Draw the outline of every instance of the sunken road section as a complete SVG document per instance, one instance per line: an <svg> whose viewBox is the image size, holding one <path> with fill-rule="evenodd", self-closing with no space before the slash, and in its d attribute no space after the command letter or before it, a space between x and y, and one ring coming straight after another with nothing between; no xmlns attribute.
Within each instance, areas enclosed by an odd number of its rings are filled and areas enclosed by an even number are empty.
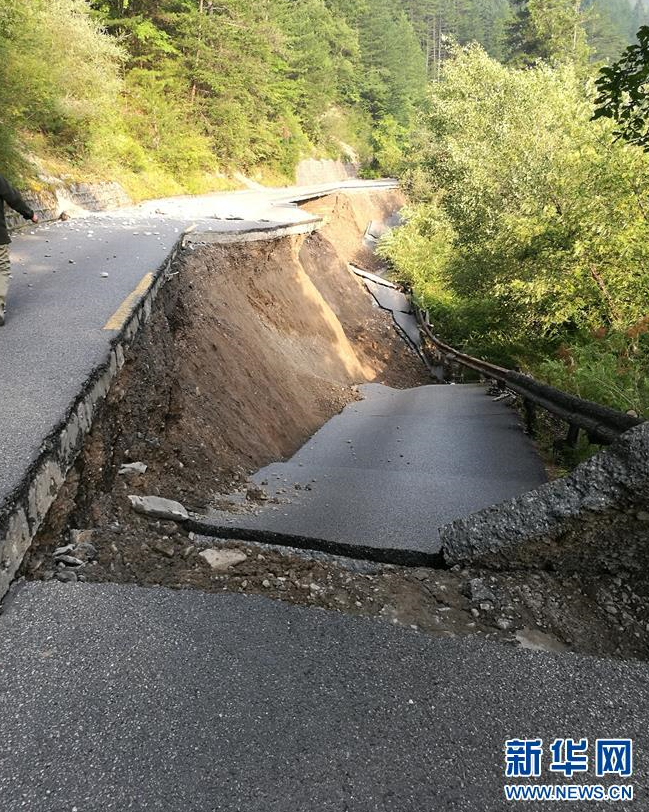
<svg viewBox="0 0 649 812"><path fill-rule="evenodd" d="M0 598L6 593L32 541L42 524L69 472L83 447L85 439L91 428L99 406L105 398L124 363L125 353L151 316L153 305L163 287L173 274L174 263L191 245L203 241L200 232L184 233L176 243L165 262L150 276L150 284L133 306L116 335L112 338L105 363L96 368L85 382L78 396L60 423L42 443L39 455L26 472L21 482L0 507ZM239 236L243 242L314 232L322 223L315 218L312 222L270 229L249 230ZM218 243L218 235L210 235L210 242ZM223 241L232 242L232 235L223 235Z"/></svg>
<svg viewBox="0 0 649 812"><path fill-rule="evenodd" d="M389 314L374 305L362 283L348 269L346 258L337 254L323 231L318 233L233 245L203 245L181 256L148 321L125 356L124 366L95 419L93 427L31 551L37 557L78 528L105 533L117 522L122 530L134 521L128 494L153 495L182 501L194 511L215 503L215 494L240 489L250 473L295 453L321 426L359 396L358 383L373 381L405 391L431 381L418 355L398 336ZM253 485L245 503L253 510L258 489Z"/></svg>

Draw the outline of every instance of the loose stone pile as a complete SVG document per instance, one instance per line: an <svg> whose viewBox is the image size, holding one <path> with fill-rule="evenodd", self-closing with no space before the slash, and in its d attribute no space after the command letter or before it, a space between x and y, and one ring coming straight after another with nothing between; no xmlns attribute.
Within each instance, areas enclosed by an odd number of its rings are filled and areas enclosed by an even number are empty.
<svg viewBox="0 0 649 812"><path fill-rule="evenodd" d="M97 562L97 549L91 542L93 530L70 530L70 544L55 549L52 556L56 579L62 582L86 581L86 577L83 573L84 568Z"/></svg>

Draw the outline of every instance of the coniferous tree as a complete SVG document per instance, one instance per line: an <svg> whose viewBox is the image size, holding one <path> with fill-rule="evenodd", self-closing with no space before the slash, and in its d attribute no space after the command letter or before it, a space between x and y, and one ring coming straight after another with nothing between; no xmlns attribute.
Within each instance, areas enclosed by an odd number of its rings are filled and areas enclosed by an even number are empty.
<svg viewBox="0 0 649 812"><path fill-rule="evenodd" d="M565 61L584 61L589 53L584 25L585 17L582 0L515 0L515 17L510 26L508 40L509 61L520 64L531 64L539 59Z"/></svg>

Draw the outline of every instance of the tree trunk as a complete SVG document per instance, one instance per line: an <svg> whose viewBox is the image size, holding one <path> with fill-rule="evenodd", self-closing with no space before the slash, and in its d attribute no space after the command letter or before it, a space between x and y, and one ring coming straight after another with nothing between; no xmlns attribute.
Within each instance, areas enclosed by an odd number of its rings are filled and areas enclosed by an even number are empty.
<svg viewBox="0 0 649 812"><path fill-rule="evenodd" d="M190 96L191 103L194 104L196 96L197 88L196 74L199 66L201 35L201 23L204 10L204 0L199 0L199 5L198 9L200 17L197 35L197 44L195 62L194 78L193 78Z"/></svg>
<svg viewBox="0 0 649 812"><path fill-rule="evenodd" d="M613 298L609 292L603 278L595 268L591 266L590 270L590 274L601 292L603 298L608 305L613 319L618 320L620 319L620 314L614 302Z"/></svg>

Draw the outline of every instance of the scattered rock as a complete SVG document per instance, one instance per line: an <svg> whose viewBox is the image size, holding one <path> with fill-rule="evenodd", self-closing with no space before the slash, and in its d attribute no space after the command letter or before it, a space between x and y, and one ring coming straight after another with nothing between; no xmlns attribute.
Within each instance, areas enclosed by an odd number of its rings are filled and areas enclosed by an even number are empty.
<svg viewBox="0 0 649 812"><path fill-rule="evenodd" d="M80 567L84 566L84 562L78 558L74 556L63 554L64 555L55 556L55 560L57 564L62 564L68 567Z"/></svg>
<svg viewBox="0 0 649 812"><path fill-rule="evenodd" d="M488 588L480 578L474 578L469 581L466 587L466 593L470 600L474 603L488 602L492 603L496 603L496 597L492 590Z"/></svg>
<svg viewBox="0 0 649 812"><path fill-rule="evenodd" d="M241 551L228 549L224 550L208 549L200 552L198 555L205 560L213 570L223 572L227 570L231 567L240 564L249 557Z"/></svg>
<svg viewBox="0 0 649 812"><path fill-rule="evenodd" d="M142 474L146 473L148 467L145 463L141 462L134 462L121 465L121 466L118 472L119 475Z"/></svg>
<svg viewBox="0 0 649 812"><path fill-rule="evenodd" d="M549 635L536 629L524 628L516 632L515 636L517 641L522 648L539 651L561 652L567 650L567 646Z"/></svg>
<svg viewBox="0 0 649 812"><path fill-rule="evenodd" d="M82 556L88 561L96 560L97 556L97 551L96 547L92 544L88 542L84 542L76 547L75 551L77 555Z"/></svg>
<svg viewBox="0 0 649 812"><path fill-rule="evenodd" d="M70 540L73 546L76 547L81 544L90 542L94 534L94 530L90 529L72 529L69 534Z"/></svg>
<svg viewBox="0 0 649 812"><path fill-rule="evenodd" d="M175 554L175 551L172 545L166 544L165 545L162 541L154 540L150 543L151 548L167 558L173 558Z"/></svg>
<svg viewBox="0 0 649 812"><path fill-rule="evenodd" d="M249 501L268 501L268 496L262 488L252 485L247 488L246 493L246 499Z"/></svg>
<svg viewBox="0 0 649 812"><path fill-rule="evenodd" d="M75 544L68 544L68 545L61 547L55 549L53 555L55 559L63 555L69 554L75 550Z"/></svg>
<svg viewBox="0 0 649 812"><path fill-rule="evenodd" d="M78 578L76 572L70 569L65 569L56 573L56 579L61 582L65 583L72 582L77 582Z"/></svg>
<svg viewBox="0 0 649 812"><path fill-rule="evenodd" d="M268 579L264 579L262 582L262 586L265 588L269 588L271 587L271 583Z"/></svg>
<svg viewBox="0 0 649 812"><path fill-rule="evenodd" d="M187 511L183 505L175 501L156 496L145 496L129 495L128 498L134 511L149 516L162 519L169 519L179 522L186 521L189 517Z"/></svg>

